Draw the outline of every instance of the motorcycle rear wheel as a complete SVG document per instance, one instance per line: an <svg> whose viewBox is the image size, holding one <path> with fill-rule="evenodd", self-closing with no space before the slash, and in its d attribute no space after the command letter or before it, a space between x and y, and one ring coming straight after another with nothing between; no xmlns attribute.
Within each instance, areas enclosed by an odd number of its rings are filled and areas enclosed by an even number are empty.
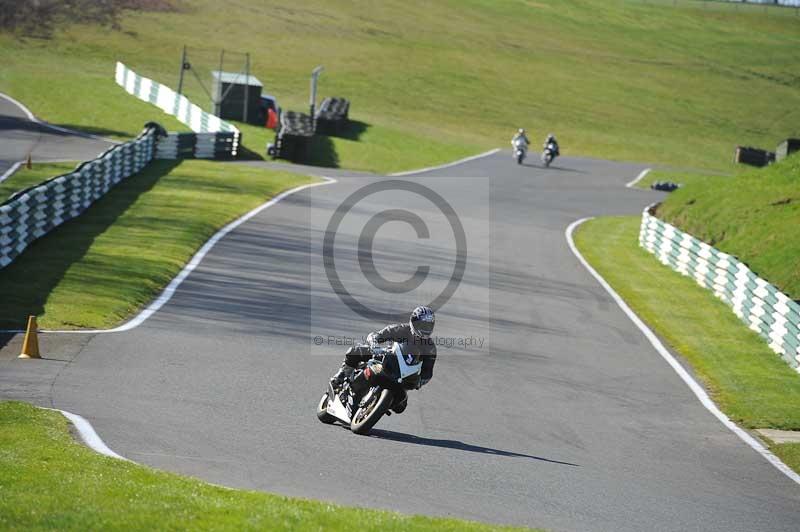
<svg viewBox="0 0 800 532"><path fill-rule="evenodd" d="M323 394L323 395L318 405L317 410L317 416L319 420L323 423L328 424L333 424L336 420L336 418L327 412L327 408L329 397L328 392Z"/></svg>
<svg viewBox="0 0 800 532"><path fill-rule="evenodd" d="M351 424L351 431L356 434L363 435L368 434L371 429L391 406L394 398L391 390L383 389L378 397L373 399L367 404L357 410L352 419Z"/></svg>

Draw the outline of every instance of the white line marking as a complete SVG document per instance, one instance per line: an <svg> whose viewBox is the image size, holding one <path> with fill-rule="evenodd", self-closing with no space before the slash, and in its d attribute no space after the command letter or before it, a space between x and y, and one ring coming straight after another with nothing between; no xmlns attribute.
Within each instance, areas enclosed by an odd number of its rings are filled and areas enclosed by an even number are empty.
<svg viewBox="0 0 800 532"><path fill-rule="evenodd" d="M29 120L34 122L38 122L37 118L33 114L26 106L17 100L10 96L0 92L0 98L5 99L15 105L24 112Z"/></svg>
<svg viewBox="0 0 800 532"><path fill-rule="evenodd" d="M474 160L492 155L500 151L500 147L495 149L476 155L457 160L449 163L415 170L392 173L387 175L391 177L396 177L412 175L450 167L462 164Z"/></svg>
<svg viewBox="0 0 800 532"><path fill-rule="evenodd" d="M248 220L268 208L278 203L287 197L295 193L309 188L336 183L336 179L323 176L313 176L320 177L323 181L299 186L281 193L268 201L245 214L222 228L205 243L182 270L169 284L154 302L129 321L113 329L59 330L53 330L41 329L41 333L90 334L113 333L127 331L137 327L155 313L171 299L177 289L188 276L200 263L206 255L222 238ZM15 330L0 330L0 333L20 332Z"/></svg>
<svg viewBox="0 0 800 532"><path fill-rule="evenodd" d="M113 144L119 144L122 142L84 132L73 130L50 124L38 118L23 104L9 95L0 92L0 98L5 99L15 105L22 110L30 121L37 123L45 127L61 132L72 134L78 136L89 138L106 142Z"/></svg>
<svg viewBox="0 0 800 532"><path fill-rule="evenodd" d="M132 461L116 453L107 446L99 436L90 423L84 418L80 416L63 410L46 408L46 410L53 410L59 412L67 418L75 427L84 443L96 452L109 457L131 462Z"/></svg>
<svg viewBox="0 0 800 532"><path fill-rule="evenodd" d="M652 331L630 308L608 283L594 269L584 258L575 245L573 238L573 232L576 227L593 218L589 217L574 221L566 228L565 235L569 246L573 253L590 273L611 296L621 309L642 332L656 350L687 385L700 401L705 408L711 413L724 425L734 433L743 441L761 455L776 468L794 482L800 485L800 476L785 464L761 443L734 423L715 405L706 392L671 354L660 341Z"/></svg>
<svg viewBox="0 0 800 532"><path fill-rule="evenodd" d="M15 163L6 171L6 172L1 175L0 176L0 184L16 172L17 170L25 161L20 161Z"/></svg>
<svg viewBox="0 0 800 532"><path fill-rule="evenodd" d="M652 170L651 168L646 168L648 169L643 170L635 179L629 182L625 185L628 188L632 188Z"/></svg>

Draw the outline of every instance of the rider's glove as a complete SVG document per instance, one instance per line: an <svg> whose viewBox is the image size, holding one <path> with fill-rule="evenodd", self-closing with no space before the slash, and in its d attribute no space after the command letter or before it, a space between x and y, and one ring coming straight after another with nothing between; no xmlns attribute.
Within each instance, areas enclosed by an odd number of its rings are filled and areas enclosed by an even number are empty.
<svg viewBox="0 0 800 532"><path fill-rule="evenodd" d="M379 342L378 342L376 337L374 333L370 333L367 337L367 342L370 347L373 348L377 346Z"/></svg>

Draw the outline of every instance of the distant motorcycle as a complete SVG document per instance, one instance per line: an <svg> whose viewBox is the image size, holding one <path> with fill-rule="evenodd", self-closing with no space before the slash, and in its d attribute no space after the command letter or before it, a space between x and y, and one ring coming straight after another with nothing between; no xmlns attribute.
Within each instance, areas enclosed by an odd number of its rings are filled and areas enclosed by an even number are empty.
<svg viewBox="0 0 800 532"><path fill-rule="evenodd" d="M541 160L545 167L549 167L550 163L556 158L557 149L554 142L549 142L545 148L541 156Z"/></svg>
<svg viewBox="0 0 800 532"><path fill-rule="evenodd" d="M528 147L524 139L520 138L513 140L512 142L514 159L516 160L517 164L522 164L527 155L527 151Z"/></svg>
<svg viewBox="0 0 800 532"><path fill-rule="evenodd" d="M356 369L351 380L345 379L341 386L335 387L332 382L318 403L317 416L322 423L330 424L339 421L350 426L351 431L357 434L367 434L383 415L391 415L391 411L402 414L407 404L407 390L419 388L422 363L421 357L403 353L400 345L396 341L389 349L377 346L371 347L372 356L370 360Z"/></svg>

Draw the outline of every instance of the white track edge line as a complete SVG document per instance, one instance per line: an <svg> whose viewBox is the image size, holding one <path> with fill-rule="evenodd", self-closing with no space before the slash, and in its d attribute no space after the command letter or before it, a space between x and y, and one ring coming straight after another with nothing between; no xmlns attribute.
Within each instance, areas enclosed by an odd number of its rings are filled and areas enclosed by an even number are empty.
<svg viewBox="0 0 800 532"><path fill-rule="evenodd" d="M78 432L81 439L86 445L96 452L103 455L114 458L130 462L132 461L118 454L109 448L103 441L94 429L92 425L84 418L78 415L63 410L50 408L43 408L45 409L59 412L70 421Z"/></svg>
<svg viewBox="0 0 800 532"><path fill-rule="evenodd" d="M73 130L50 124L38 118L23 104L9 95L0 92L0 98L5 99L20 108L26 115L29 120L48 128L54 129L54 130L79 136L107 142L113 144L120 144L121 142L108 138L79 131Z"/></svg>
<svg viewBox="0 0 800 532"><path fill-rule="evenodd" d="M6 171L6 172L1 175L0 176L0 183L1 183L7 179L17 171L19 167L23 164L24 161L19 161L15 163Z"/></svg>
<svg viewBox="0 0 800 532"><path fill-rule="evenodd" d="M638 175L638 176L631 181L624 185L628 188L632 188L652 170L652 168L648 168L644 170Z"/></svg>
<svg viewBox="0 0 800 532"><path fill-rule="evenodd" d="M695 395L706 409L744 442L761 455L777 469L795 483L800 484L800 476L785 464L760 442L729 419L710 398L703 388L669 352L653 332L631 309L610 285L605 280L584 258L575 245L573 238L574 228L594 217L586 217L573 222L565 229L565 235L570 249L582 264L610 295L621 309L641 331L664 360L668 363Z"/></svg>
<svg viewBox="0 0 800 532"><path fill-rule="evenodd" d="M51 330L43 329L39 332L46 333L73 334L96 334L121 332L130 330L138 326L159 310L165 304L171 299L177 289L188 276L200 263L206 255L222 238L242 224L266 209L278 203L285 198L295 193L309 188L336 183L336 179L324 176L312 176L321 178L323 181L299 186L283 192L226 225L211 237L195 254L187 264L152 303L129 321L117 327L110 329L62 330ZM0 330L0 333L25 332L16 330Z"/></svg>
<svg viewBox="0 0 800 532"><path fill-rule="evenodd" d="M440 165L413 170L388 174L389 177L398 177L411 175L442 169L462 164L474 160L492 155L500 151L500 148L496 148L485 152Z"/></svg>

